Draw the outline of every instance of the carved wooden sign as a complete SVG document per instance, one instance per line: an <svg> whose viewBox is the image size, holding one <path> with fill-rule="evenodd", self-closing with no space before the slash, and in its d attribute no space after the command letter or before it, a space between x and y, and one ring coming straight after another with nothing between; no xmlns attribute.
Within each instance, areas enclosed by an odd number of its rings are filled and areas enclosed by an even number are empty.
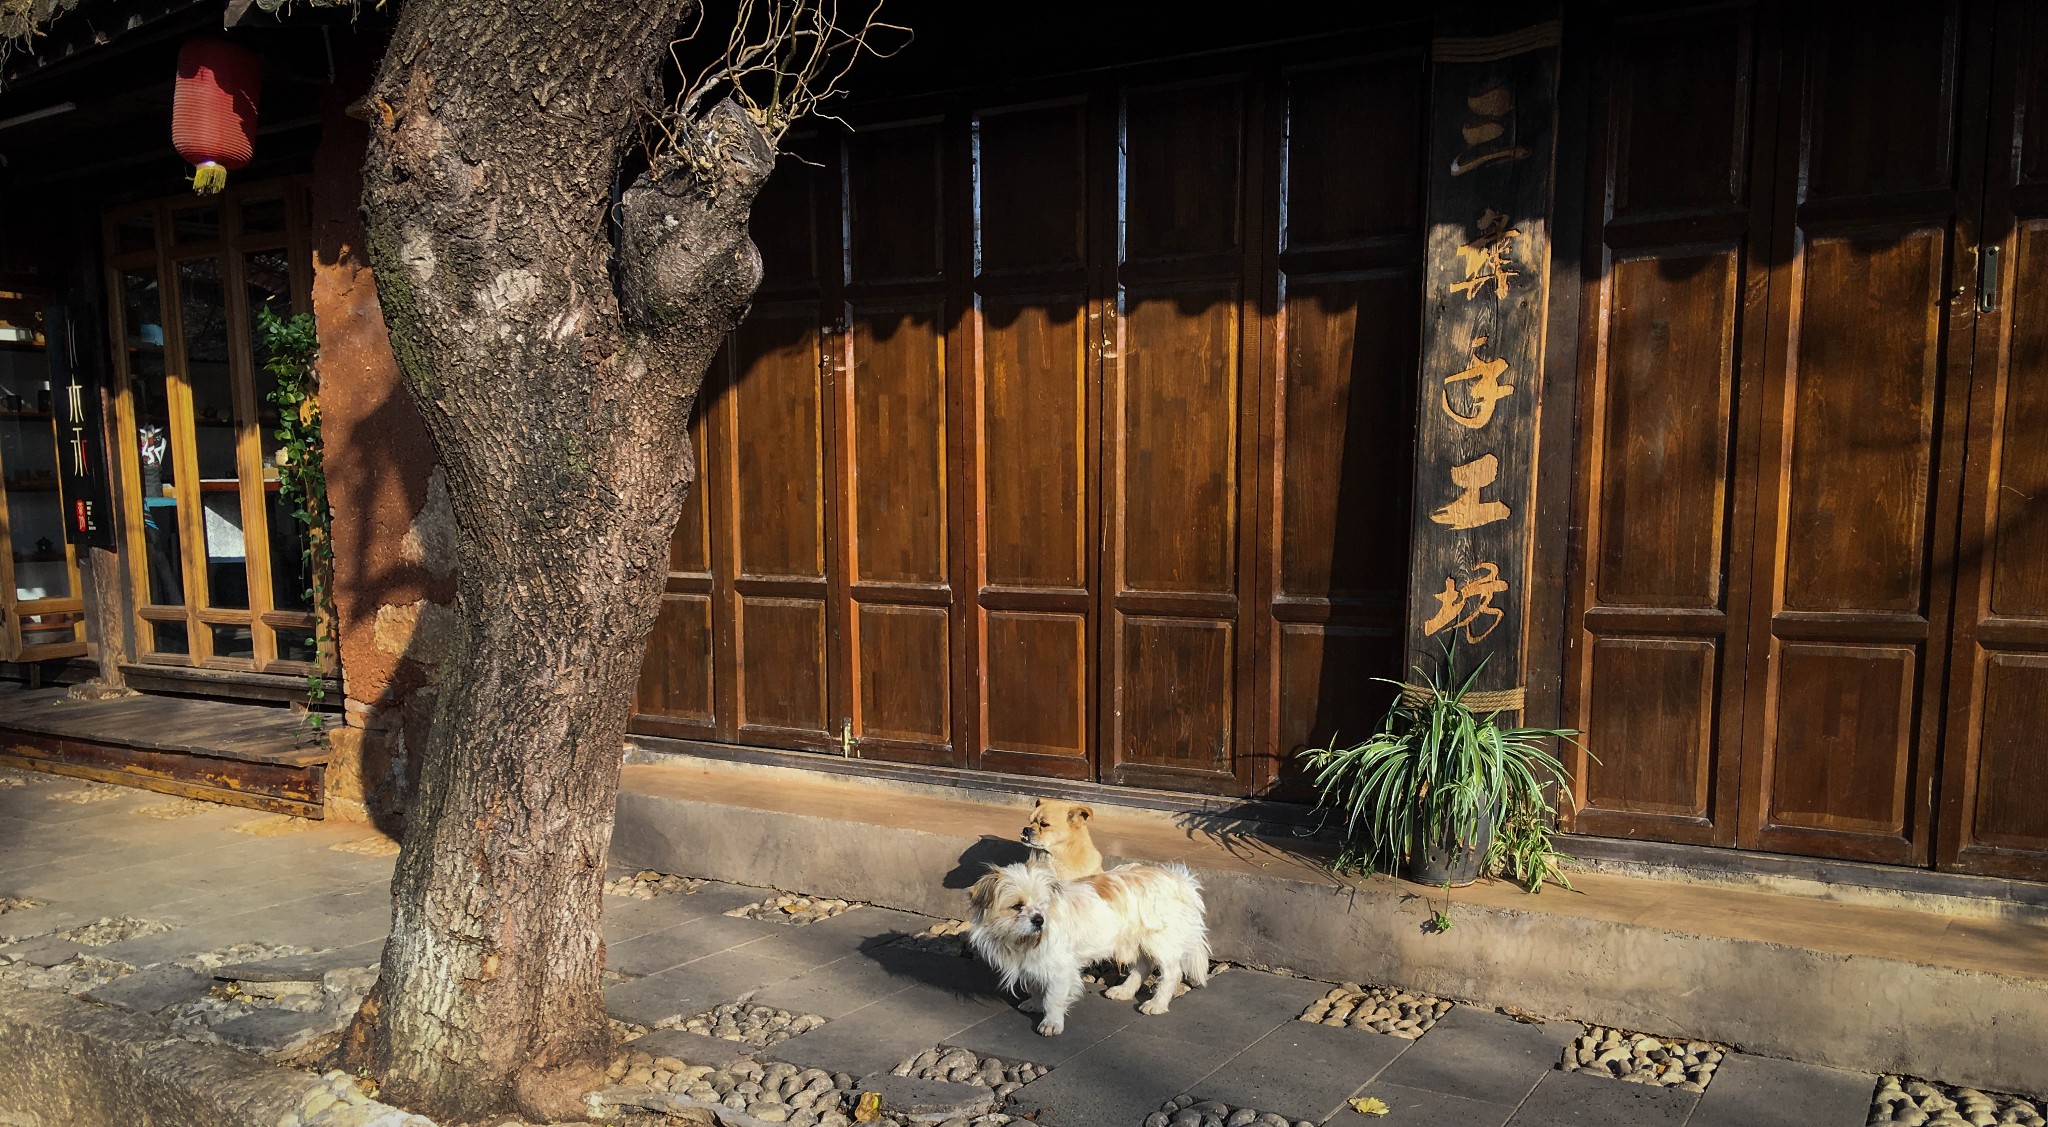
<svg viewBox="0 0 2048 1127"><path fill-rule="evenodd" d="M1502 34L1469 36L1442 20L1434 40L1424 308L1407 633L1410 661L1432 669L1450 646L1460 676L1485 658L1480 707L1520 709L1522 652L1534 563L1530 557L1538 414L1547 294L1559 27L1548 5L1517 5L1522 24Z"/></svg>

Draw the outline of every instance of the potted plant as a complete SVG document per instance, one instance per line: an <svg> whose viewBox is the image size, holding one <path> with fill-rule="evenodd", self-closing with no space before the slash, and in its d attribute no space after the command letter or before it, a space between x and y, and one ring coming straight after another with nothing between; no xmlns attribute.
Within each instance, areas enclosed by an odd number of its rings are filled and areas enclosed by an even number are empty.
<svg viewBox="0 0 2048 1127"><path fill-rule="evenodd" d="M1325 808L1343 815L1346 841L1336 867L1396 872L1421 884L1457 887L1473 882L1482 870L1501 873L1535 892L1548 879L1567 887L1552 843L1551 787L1568 796L1568 773L1546 744L1552 739L1572 740L1576 731L1504 726L1492 701L1472 691L1484 661L1464 678L1418 671L1419 685L1377 679L1400 690L1377 731L1362 743L1314 748L1303 754Z"/></svg>

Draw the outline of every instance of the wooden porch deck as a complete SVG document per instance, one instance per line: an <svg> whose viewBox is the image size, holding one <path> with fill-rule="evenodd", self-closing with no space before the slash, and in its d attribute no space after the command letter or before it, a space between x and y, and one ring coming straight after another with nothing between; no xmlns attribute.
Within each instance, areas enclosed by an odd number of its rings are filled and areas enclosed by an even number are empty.
<svg viewBox="0 0 2048 1127"><path fill-rule="evenodd" d="M107 701L72 701L61 688L0 690L0 765L67 775L309 818L321 818L324 811L324 769L330 756L325 736L309 727L303 715L287 708L145 694Z"/></svg>

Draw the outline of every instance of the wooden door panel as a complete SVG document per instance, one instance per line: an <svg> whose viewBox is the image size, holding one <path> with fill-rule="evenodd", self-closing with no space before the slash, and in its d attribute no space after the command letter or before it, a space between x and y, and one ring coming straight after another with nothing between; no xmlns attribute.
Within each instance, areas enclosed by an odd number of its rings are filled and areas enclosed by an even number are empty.
<svg viewBox="0 0 2048 1127"><path fill-rule="evenodd" d="M1137 763L1154 769L1227 776L1232 772L1234 743L1234 641L1232 624L1219 621L1123 616L1117 645L1119 692L1113 751L1118 764Z"/></svg>
<svg viewBox="0 0 2048 1127"><path fill-rule="evenodd" d="M975 218L981 271L995 276L1014 271L1079 268L1087 261L1087 122L1084 103L1070 100L1058 104L1017 109L994 108L981 111L974 119L974 155L980 198Z"/></svg>
<svg viewBox="0 0 2048 1127"><path fill-rule="evenodd" d="M1957 578L1957 623L1944 760L1941 865L1982 874L2048 881L2048 806L2039 797L2048 774L2048 594L2048 353L2048 304L2041 280L2048 267L2048 14L2038 4L2009 1L1998 7L1983 246L1999 251L1995 309L1978 315L1970 443Z"/></svg>
<svg viewBox="0 0 2048 1127"><path fill-rule="evenodd" d="M708 736L714 721L713 690L712 600L708 594L665 594L646 648L634 708L644 716L691 723Z"/></svg>
<svg viewBox="0 0 2048 1127"><path fill-rule="evenodd" d="M1894 195L1919 191L1947 192L1953 185L1956 118L1954 98L1960 57L1961 4L1904 0L1874 5L1837 0L1809 5L1804 31L1809 48L1808 111L1801 122L1805 135L1804 175L1808 200Z"/></svg>
<svg viewBox="0 0 2048 1127"><path fill-rule="evenodd" d="M2044 754L2042 733L2048 730L2048 655L2033 653L1999 653L1986 658L1983 679L1984 708L1976 770L1975 802L1969 812L1971 841L1984 846L2034 858L2048 857L2048 804L2041 801L2042 781L2048 770L2048 754ZM2036 866L2034 873L2048 871L2048 866Z"/></svg>
<svg viewBox="0 0 2048 1127"><path fill-rule="evenodd" d="M819 393L819 338L815 310L807 308L773 312L761 309L734 333L735 376L724 398L730 412L729 472L734 483L733 529L736 540L735 572L742 577L784 576L822 581L825 573L823 522L823 453Z"/></svg>
<svg viewBox="0 0 2048 1127"><path fill-rule="evenodd" d="M993 294L982 301L980 404L982 467L980 478L984 554L982 581L991 587L1084 590L1088 585L1089 513L1085 497L1089 465L1089 362L1082 294Z"/></svg>
<svg viewBox="0 0 2048 1127"><path fill-rule="evenodd" d="M858 632L862 736L936 745L950 743L950 616L947 608L864 604L859 607Z"/></svg>
<svg viewBox="0 0 2048 1127"><path fill-rule="evenodd" d="M1703 12L1618 18L1600 47L1607 79L1594 100L1599 142L1588 186L1588 278L1581 306L1578 511L1586 514L1571 597L1578 638L1566 656L1566 720L1584 733L1584 750L1568 750L1579 808L1571 823L1577 831L1693 843L1729 844L1736 834L1734 779L1740 760L1750 575L1746 544L1753 516L1754 466L1742 460L1763 372L1765 251L1770 233L1769 148L1759 145L1757 121L1768 120L1769 66L1760 58L1770 11L1760 4Z"/></svg>
<svg viewBox="0 0 2048 1127"><path fill-rule="evenodd" d="M1777 828L1835 831L1898 841L1903 849L1909 827L1908 795L1916 734L1919 647L1910 645L1853 645L1786 642L1773 655L1779 703L1774 731L1768 824Z"/></svg>
<svg viewBox="0 0 2048 1127"><path fill-rule="evenodd" d="M876 582L944 585L948 572L944 515L946 508L946 395L940 306L920 304L893 308L855 307L852 323L851 420L846 442L852 463L853 578L856 585Z"/></svg>
<svg viewBox="0 0 2048 1127"><path fill-rule="evenodd" d="M1725 538L1729 521L1728 484L1732 451L1737 315L1740 308L1740 253L1734 246L1697 254L1681 252L1616 261L1611 267L1615 297L1610 313L1601 462L1611 480L1600 503L1601 550L1594 580L1599 606L1723 610Z"/></svg>
<svg viewBox="0 0 2048 1127"><path fill-rule="evenodd" d="M824 734L828 728L824 661L826 638L825 610L822 599L743 595L738 596L735 614L739 654L738 725L758 737L776 731Z"/></svg>
<svg viewBox="0 0 2048 1127"><path fill-rule="evenodd" d="M1592 690L1589 710L1601 723L1587 735L1601 758L1585 779L1585 796L1589 809L1711 824L1715 726L1720 688L1719 647L1714 639L1615 636L1595 639L1589 659ZM1649 747L1659 747L1658 754L1644 754Z"/></svg>
<svg viewBox="0 0 2048 1127"><path fill-rule="evenodd" d="M859 130L848 140L847 181L850 282L936 281L944 270L943 185L941 134L936 124L916 123Z"/></svg>
<svg viewBox="0 0 2048 1127"><path fill-rule="evenodd" d="M1999 426L1995 449L1997 489L1991 500L1988 612L1995 617L2048 622L2048 517L2048 315L2040 311L2042 285L2037 279L2048 278L2048 218L2035 217L2019 225L2013 239L2015 247L2005 306L2012 310L2012 323L2003 367L2003 386L1992 401ZM2035 192L2035 207L2048 207L2048 191ZM2040 104L2048 117L2048 90L2043 90Z"/></svg>
<svg viewBox="0 0 2048 1127"><path fill-rule="evenodd" d="M982 734L983 752L1026 757L1058 756L1078 772L1088 768L1088 705L1092 689L1087 615L988 610L984 614L982 663L986 703Z"/></svg>
<svg viewBox="0 0 2048 1127"><path fill-rule="evenodd" d="M1235 82L1179 86L1130 92L1124 102L1124 234L1126 259L1134 262L1238 251L1242 244L1242 88Z"/></svg>
<svg viewBox="0 0 2048 1127"><path fill-rule="evenodd" d="M1943 357L1941 331L1946 312L1942 283L1947 249L1946 229L1816 238L1804 247L1799 332L1788 425L1791 456L1783 487L1786 492L1783 609L1797 611L1885 612L1916 616L1926 608L1925 570L1935 418Z"/></svg>
<svg viewBox="0 0 2048 1127"><path fill-rule="evenodd" d="M1135 289L1130 293L1123 338L1125 378L1117 406L1122 445L1118 482L1122 513L1120 578L1123 591L1230 595L1235 589L1236 529L1238 290L1230 283L1209 287L1174 286L1170 291Z"/></svg>

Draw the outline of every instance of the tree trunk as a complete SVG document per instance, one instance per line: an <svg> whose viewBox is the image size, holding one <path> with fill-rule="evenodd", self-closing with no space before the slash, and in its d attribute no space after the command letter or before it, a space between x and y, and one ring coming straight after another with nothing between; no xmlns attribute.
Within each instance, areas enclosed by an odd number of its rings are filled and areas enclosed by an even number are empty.
<svg viewBox="0 0 2048 1127"><path fill-rule="evenodd" d="M602 999L601 897L631 690L659 601L669 540L693 473L685 429L706 366L759 283L759 259L745 228L753 196L772 165L772 148L742 112L724 103L690 126L718 159L690 174L658 165L612 201L612 189L658 87L670 37L693 0L418 0L406 4L366 107L372 133L363 185L368 247L394 349L445 468L457 523L457 623L393 886L394 919L378 985L359 1014L343 1053L381 1078L388 1098L431 1115L468 1119L509 1109L547 1118L576 1114L582 1094L600 1085L612 1041Z"/></svg>

